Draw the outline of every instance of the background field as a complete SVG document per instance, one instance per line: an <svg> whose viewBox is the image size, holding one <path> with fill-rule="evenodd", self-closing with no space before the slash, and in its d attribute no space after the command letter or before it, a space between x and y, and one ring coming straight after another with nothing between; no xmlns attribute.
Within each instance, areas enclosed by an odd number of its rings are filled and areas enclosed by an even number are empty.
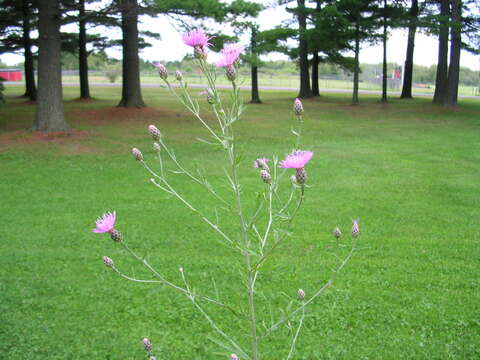
<svg viewBox="0 0 480 360"><path fill-rule="evenodd" d="M259 73L259 86L262 87L296 88L299 83L299 75L277 74L265 74ZM320 89L344 90L353 90L353 81L327 78L319 78L319 85ZM381 85L380 81L375 82L367 81L360 81L359 86L359 90L381 91ZM479 96L478 87L474 86L459 85L459 95L468 96ZM413 94L434 94L435 85L421 84L421 88L413 86L412 90ZM157 73L144 73L141 76L141 84L156 84L160 81ZM184 74L186 82L193 84L199 84L206 85L205 81L200 75L192 73ZM89 77L90 83L111 83L100 71ZM66 83L79 83L78 76L72 75L64 75L62 80ZM248 73L243 73L242 85L250 87L251 83ZM229 85L229 81L223 76L218 78L218 84ZM389 92L401 92L401 87L393 89L389 88ZM121 76L114 82L121 85Z"/></svg>
<svg viewBox="0 0 480 360"><path fill-rule="evenodd" d="M145 335L152 339L159 359L226 359L208 339L212 333L183 297L162 287L128 283L103 267L101 256L110 255L122 270L143 277L145 272L106 236L91 233L96 218L104 211L117 210L119 227L132 248L147 256L168 278L179 282L178 268L183 265L194 286L213 294L212 275L223 298L235 303L241 295L237 266L229 251L219 246L206 226L173 199L155 189L130 154L131 146L141 147L148 162L154 158L145 126L156 123L187 168L203 167L213 184L228 194L222 175L223 154L195 139L207 135L162 87L143 89L148 108L139 110L114 108L120 97L120 88L93 88L94 102L77 102L78 88L65 87L67 121L77 130L73 135L45 137L23 131L31 124L35 106L15 97L24 89L8 86L8 104L0 109L0 258L0 359L140 359L146 356L139 342ZM461 99L459 109L450 110L433 106L427 98L410 101L391 100L388 105L378 104L378 96L361 95L361 106L349 106L350 94L325 95L318 100L304 102L306 113L304 147L316 152L308 168L310 179L307 200L294 227L294 235L267 265L261 279L259 292L271 297L274 309L285 305L301 286L308 294L330 277L336 246L330 232L337 225L348 234L351 218L360 218L362 233L360 249L331 290L310 308L297 359L476 359L480 357L480 195L480 101ZM282 156L291 149L292 102L295 92L261 92L266 104L249 106L236 129L245 161L240 165L245 197L253 198L263 187L250 163L259 155ZM264 341L262 349L265 359L284 359L289 332L285 329ZM180 176L175 182L187 198L210 212L215 202ZM231 319L229 314L209 308L222 326L236 334L243 325ZM234 222L225 217L227 231L234 232Z"/></svg>

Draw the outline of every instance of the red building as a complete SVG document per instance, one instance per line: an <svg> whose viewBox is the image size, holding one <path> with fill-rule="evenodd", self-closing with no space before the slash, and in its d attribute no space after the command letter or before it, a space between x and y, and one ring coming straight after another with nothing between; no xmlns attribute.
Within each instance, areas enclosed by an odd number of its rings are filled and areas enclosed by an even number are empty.
<svg viewBox="0 0 480 360"><path fill-rule="evenodd" d="M16 69L0 69L0 78L7 81L21 81L22 79L22 70Z"/></svg>

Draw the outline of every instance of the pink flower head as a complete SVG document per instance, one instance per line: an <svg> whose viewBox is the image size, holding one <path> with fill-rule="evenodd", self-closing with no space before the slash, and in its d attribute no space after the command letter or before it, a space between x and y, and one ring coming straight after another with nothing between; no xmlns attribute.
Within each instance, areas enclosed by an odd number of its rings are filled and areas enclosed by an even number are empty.
<svg viewBox="0 0 480 360"><path fill-rule="evenodd" d="M240 55L244 50L243 46L239 44L227 44L221 51L221 58L216 64L217 67L222 67L227 68L232 66L238 59Z"/></svg>
<svg viewBox="0 0 480 360"><path fill-rule="evenodd" d="M245 50L244 46L237 43L232 43L234 44L229 44L225 45L221 52L222 55L233 54L237 56L237 57Z"/></svg>
<svg viewBox="0 0 480 360"><path fill-rule="evenodd" d="M310 160L313 156L313 152L311 151L296 151L286 156L288 157L286 157L279 165L283 168L303 169L305 166Z"/></svg>
<svg viewBox="0 0 480 360"><path fill-rule="evenodd" d="M208 42L211 38L206 35L202 29L197 29L183 35L182 38L183 42L187 45L193 47L202 47L202 48L210 46L212 44Z"/></svg>
<svg viewBox="0 0 480 360"><path fill-rule="evenodd" d="M98 233L103 233L112 232L114 229L114 227L116 219L116 213L114 210L113 213L108 212L103 215L103 217L97 219L96 224L96 228L92 230L93 232Z"/></svg>
<svg viewBox="0 0 480 360"><path fill-rule="evenodd" d="M264 168L266 165L268 169L268 165L267 164L269 160L268 158L259 158L254 161L254 167L257 168Z"/></svg>

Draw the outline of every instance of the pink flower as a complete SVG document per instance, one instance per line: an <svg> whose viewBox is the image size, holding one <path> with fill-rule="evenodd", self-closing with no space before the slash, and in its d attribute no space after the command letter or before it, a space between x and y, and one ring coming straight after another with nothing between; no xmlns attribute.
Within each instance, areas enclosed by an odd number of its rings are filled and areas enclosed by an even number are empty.
<svg viewBox="0 0 480 360"><path fill-rule="evenodd" d="M280 167L285 168L302 169L310 160L313 156L313 152L309 151L296 151L291 154L290 154L280 163Z"/></svg>
<svg viewBox="0 0 480 360"><path fill-rule="evenodd" d="M225 45L221 52L222 55L233 54L237 56L237 57L245 50L244 46L237 43L233 43L235 44L229 44Z"/></svg>
<svg viewBox="0 0 480 360"><path fill-rule="evenodd" d="M227 68L232 66L238 59L240 55L244 50L243 46L239 44L227 44L221 51L222 58L218 61L217 60L216 66L218 67L222 67Z"/></svg>
<svg viewBox="0 0 480 360"><path fill-rule="evenodd" d="M116 213L114 210L113 213L108 212L104 214L102 218L98 218L96 222L96 228L92 230L93 232L98 233L107 233L113 232L116 219Z"/></svg>
<svg viewBox="0 0 480 360"><path fill-rule="evenodd" d="M267 164L269 160L268 158L259 158L254 161L254 167L257 168L262 168L266 166L268 167Z"/></svg>
<svg viewBox="0 0 480 360"><path fill-rule="evenodd" d="M185 44L192 47L207 47L211 45L212 44L208 42L211 38L206 35L202 29L198 29L187 33L182 36L182 39Z"/></svg>

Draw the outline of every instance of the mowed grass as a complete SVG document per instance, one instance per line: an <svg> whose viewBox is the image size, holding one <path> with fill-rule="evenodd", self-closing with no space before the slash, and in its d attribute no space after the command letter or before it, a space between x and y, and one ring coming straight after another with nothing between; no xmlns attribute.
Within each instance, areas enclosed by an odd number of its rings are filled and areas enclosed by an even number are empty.
<svg viewBox="0 0 480 360"><path fill-rule="evenodd" d="M199 167L226 198L230 192L223 178L224 157L222 152L195 139L208 137L202 127L162 88L143 89L148 109L136 110L115 109L121 88L93 88L94 102L74 101L78 88L65 88L66 119L77 131L76 135L45 138L23 131L33 122L34 106L12 96L21 94L22 88L7 87L8 104L0 109L0 359L146 359L140 340L146 336L152 340L158 359L226 359L228 354L210 340L217 337L184 296L162 286L130 283L102 266L101 256L110 255L121 270L137 277L150 278L143 268L105 235L91 233L95 219L105 211L117 210L119 228L132 248L142 254L169 279L181 284L178 268L183 267L192 286L214 297L213 277L222 301L238 306L244 292L238 269L241 264L229 249L218 244L218 238L201 220L173 198L150 185L149 176L129 154L133 145L143 150L146 160L156 164L146 128L151 122L159 127L179 159L189 170ZM300 287L309 295L330 278L337 248L331 233L336 225L346 234L340 243L348 245L351 218L359 218L362 234L358 251L330 290L309 308L296 359L476 359L480 358L480 102L461 99L459 109L450 110L432 106L427 98L410 101L391 100L388 105L378 104L378 96L361 96L361 106L349 106L349 95L324 95L319 100L303 102L306 110L303 147L316 152L308 167L309 185L304 206L292 229L293 235L265 265L259 280L258 307L261 318L270 323L269 307L276 318ZM292 92L262 92L263 105L248 105L242 120L235 127L244 161L239 165L243 194L248 202L265 189L251 163L259 155L283 157L292 147ZM180 193L214 218L216 201L181 175L171 176ZM284 328L262 342L263 359L286 359L290 338L290 332ZM219 325L245 346L247 326L223 310L206 306ZM237 226L234 218L218 209L225 231L234 236ZM338 256L345 255L347 247L340 247ZM270 299L270 307L265 305L264 296Z"/></svg>

